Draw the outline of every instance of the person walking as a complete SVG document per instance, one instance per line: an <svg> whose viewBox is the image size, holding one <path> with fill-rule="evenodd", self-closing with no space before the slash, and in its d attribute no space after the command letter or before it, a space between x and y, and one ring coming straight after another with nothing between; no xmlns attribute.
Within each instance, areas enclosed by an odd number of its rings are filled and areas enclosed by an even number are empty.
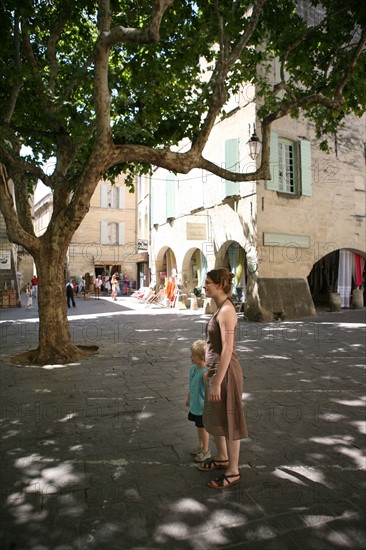
<svg viewBox="0 0 366 550"><path fill-rule="evenodd" d="M38 290L38 279L36 275L34 275L31 280L32 290L33 297L34 296L37 300Z"/></svg>
<svg viewBox="0 0 366 550"><path fill-rule="evenodd" d="M205 341L201 340L196 340L191 347L191 360L192 364L189 377L189 392L186 400L186 404L189 408L188 420L195 422L198 436L198 446L193 448L190 453L194 456L194 462L202 462L211 457L209 447L209 435L205 429L202 420L204 404L206 371L205 366Z"/></svg>
<svg viewBox="0 0 366 550"><path fill-rule="evenodd" d="M117 275L118 274L113 274L111 282L112 294L111 294L114 301L117 301L117 296L119 285L119 279Z"/></svg>
<svg viewBox="0 0 366 550"><path fill-rule="evenodd" d="M243 374L235 350L235 343L237 320L236 311L230 298L232 287L232 279L234 275L225 268L211 270L207 274L205 284L206 297L213 298L218 308L208 323L206 329L206 365L207 369L206 388L206 393L203 416L203 424L208 432L213 435L217 453L215 457L207 460L197 467L202 471L212 471L218 469L224 469L225 473L214 480L208 482L209 487L217 489L225 489L240 481L239 463L240 445L240 439L248 437L246 422L244 416L242 400L243 384Z"/></svg>
<svg viewBox="0 0 366 550"><path fill-rule="evenodd" d="M94 285L95 293L95 299L100 299L100 294L101 288L103 283L101 275L98 275L98 276L95 281Z"/></svg>
<svg viewBox="0 0 366 550"><path fill-rule="evenodd" d="M70 279L66 286L67 306L68 308L72 307L70 305L70 300L72 303L73 307L76 307L76 305L74 297L74 291L72 279Z"/></svg>
<svg viewBox="0 0 366 550"><path fill-rule="evenodd" d="M29 309L33 308L32 288L32 283L28 283L26 287L27 303L27 308Z"/></svg>

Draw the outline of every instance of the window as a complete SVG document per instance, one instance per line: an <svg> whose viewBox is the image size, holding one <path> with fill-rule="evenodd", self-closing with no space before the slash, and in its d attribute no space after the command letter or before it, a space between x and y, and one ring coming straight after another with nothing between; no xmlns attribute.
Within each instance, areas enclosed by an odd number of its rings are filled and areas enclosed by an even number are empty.
<svg viewBox="0 0 366 550"><path fill-rule="evenodd" d="M278 140L278 159L279 181L278 189L283 192L292 193L292 194L296 193L297 173L297 169L298 165L296 155L295 144L286 140Z"/></svg>
<svg viewBox="0 0 366 550"><path fill-rule="evenodd" d="M102 183L100 186L100 204L101 208L116 208L120 209L124 208L124 203L125 185L117 186L109 184Z"/></svg>
<svg viewBox="0 0 366 550"><path fill-rule="evenodd" d="M101 221L101 233L100 240L101 244L107 244L112 245L125 244L125 222L113 222Z"/></svg>
<svg viewBox="0 0 366 550"><path fill-rule="evenodd" d="M291 195L295 195L312 196L311 152L311 146L310 141L306 140L295 142L284 138L280 138L276 132L271 132L270 153L270 160L271 180L266 182L266 188L272 190Z"/></svg>
<svg viewBox="0 0 366 550"><path fill-rule="evenodd" d="M109 186L107 190L107 206L110 208L114 207L118 207L118 188L111 186Z"/></svg>
<svg viewBox="0 0 366 550"><path fill-rule="evenodd" d="M118 244L118 236L117 238L118 232L118 224L116 223L109 223L107 226L107 239L110 245L111 244Z"/></svg>

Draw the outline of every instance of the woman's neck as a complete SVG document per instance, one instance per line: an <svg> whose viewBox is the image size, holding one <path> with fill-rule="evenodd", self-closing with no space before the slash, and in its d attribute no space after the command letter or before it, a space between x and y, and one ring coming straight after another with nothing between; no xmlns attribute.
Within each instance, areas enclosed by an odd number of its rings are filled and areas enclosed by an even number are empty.
<svg viewBox="0 0 366 550"><path fill-rule="evenodd" d="M215 297L214 300L218 308L220 308L227 299L229 297L225 294L222 294L222 295Z"/></svg>

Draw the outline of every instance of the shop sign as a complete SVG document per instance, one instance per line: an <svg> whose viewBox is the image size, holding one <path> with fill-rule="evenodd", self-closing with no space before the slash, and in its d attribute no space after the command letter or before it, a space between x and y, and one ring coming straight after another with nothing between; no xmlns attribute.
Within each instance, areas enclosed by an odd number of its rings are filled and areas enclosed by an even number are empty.
<svg viewBox="0 0 366 550"><path fill-rule="evenodd" d="M206 229L206 224L200 223L187 223L187 240L195 240L206 241L207 239L206 234L207 236Z"/></svg>
<svg viewBox="0 0 366 550"><path fill-rule="evenodd" d="M138 243L137 244L138 250L148 251L148 240L144 239L138 239Z"/></svg>
<svg viewBox="0 0 366 550"><path fill-rule="evenodd" d="M0 250L0 269L3 270L10 270L11 268L11 251L7 250Z"/></svg>

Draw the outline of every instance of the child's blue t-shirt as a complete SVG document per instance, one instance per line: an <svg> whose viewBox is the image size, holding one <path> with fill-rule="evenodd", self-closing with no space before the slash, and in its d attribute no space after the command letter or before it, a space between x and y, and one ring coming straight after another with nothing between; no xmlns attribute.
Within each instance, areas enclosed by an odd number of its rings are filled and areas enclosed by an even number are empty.
<svg viewBox="0 0 366 550"><path fill-rule="evenodd" d="M191 413L195 415L199 416L203 415L204 402L205 394L205 383L202 377L206 370L207 369L199 367L195 364L193 364L190 370L189 392L190 398L190 403L189 408Z"/></svg>

